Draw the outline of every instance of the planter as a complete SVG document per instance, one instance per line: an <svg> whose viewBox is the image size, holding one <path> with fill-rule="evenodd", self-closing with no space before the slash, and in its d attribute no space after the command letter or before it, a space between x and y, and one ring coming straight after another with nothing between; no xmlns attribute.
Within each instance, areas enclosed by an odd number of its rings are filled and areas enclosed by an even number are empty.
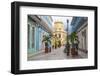
<svg viewBox="0 0 100 76"><path fill-rule="evenodd" d="M77 56L78 55L78 51L75 50L75 48L71 48L71 53L72 57Z"/></svg>
<svg viewBox="0 0 100 76"><path fill-rule="evenodd" d="M51 52L51 46L49 49L49 52Z"/></svg>
<svg viewBox="0 0 100 76"><path fill-rule="evenodd" d="M45 47L45 53L48 53L48 47Z"/></svg>
<svg viewBox="0 0 100 76"><path fill-rule="evenodd" d="M77 55L76 54L75 48L71 48L71 55L73 56Z"/></svg>

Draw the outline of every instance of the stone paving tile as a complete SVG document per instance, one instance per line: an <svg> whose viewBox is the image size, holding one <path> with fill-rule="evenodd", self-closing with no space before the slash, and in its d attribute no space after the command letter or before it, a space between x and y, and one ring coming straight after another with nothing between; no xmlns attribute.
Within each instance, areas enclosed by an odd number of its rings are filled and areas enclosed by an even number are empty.
<svg viewBox="0 0 100 76"><path fill-rule="evenodd" d="M60 47L62 48L52 49L53 50L49 53L42 53L36 56L32 56L32 57L28 59L30 60L56 60L69 59L74 59L87 58L87 55L79 51L79 55L74 57L70 56L72 55L68 56L67 57L66 53L64 53L63 49L64 51L64 46Z"/></svg>

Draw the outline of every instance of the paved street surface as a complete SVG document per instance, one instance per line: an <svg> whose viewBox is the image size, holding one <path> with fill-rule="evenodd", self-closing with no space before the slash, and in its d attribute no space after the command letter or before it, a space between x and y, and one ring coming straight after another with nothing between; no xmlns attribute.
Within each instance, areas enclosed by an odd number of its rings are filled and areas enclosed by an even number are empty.
<svg viewBox="0 0 100 76"><path fill-rule="evenodd" d="M55 60L68 59L76 59L83 58L87 58L87 54L84 53L80 51L77 53L80 55L73 57L70 55L71 56L67 56L67 54L63 52L64 48L64 46L60 47L62 48L52 49L50 53L44 53L44 52L40 54L33 56L29 57L28 60Z"/></svg>

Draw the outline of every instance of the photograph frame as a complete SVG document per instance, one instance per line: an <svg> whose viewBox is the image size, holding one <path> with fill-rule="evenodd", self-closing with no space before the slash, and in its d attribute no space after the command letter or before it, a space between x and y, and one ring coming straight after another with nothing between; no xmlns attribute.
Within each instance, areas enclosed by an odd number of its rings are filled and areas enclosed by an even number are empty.
<svg viewBox="0 0 100 76"><path fill-rule="evenodd" d="M33 73L37 73L52 72L56 72L67 71L82 70L86 70L97 69L97 20L98 22L97 17L97 7L95 6L87 6L77 5L73 5L57 4L41 3L24 2L15 2L17 1L11 3L11 73L16 74L24 74ZM94 12L94 27L95 25L94 30L94 51L95 49L94 54L94 65L92 66L88 66L74 67L70 67L56 68L40 69L30 69L32 70L28 69L26 70L22 70L18 69L20 68L20 8L21 6L36 7L56 8L60 8L63 9L61 8L67 9L65 8L70 9L76 9L80 10L78 9L89 10L93 10Z"/></svg>

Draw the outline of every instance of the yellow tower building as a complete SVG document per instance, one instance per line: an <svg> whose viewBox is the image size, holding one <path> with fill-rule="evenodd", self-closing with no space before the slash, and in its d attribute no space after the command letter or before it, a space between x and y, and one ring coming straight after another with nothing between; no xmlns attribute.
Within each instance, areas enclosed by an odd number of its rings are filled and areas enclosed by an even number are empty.
<svg viewBox="0 0 100 76"><path fill-rule="evenodd" d="M55 45L59 46L59 44L62 46L66 44L66 42L67 38L66 40L67 36L66 38L67 34L66 31L64 29L64 25L62 21L56 21L54 22L53 31L53 43L54 47Z"/></svg>

